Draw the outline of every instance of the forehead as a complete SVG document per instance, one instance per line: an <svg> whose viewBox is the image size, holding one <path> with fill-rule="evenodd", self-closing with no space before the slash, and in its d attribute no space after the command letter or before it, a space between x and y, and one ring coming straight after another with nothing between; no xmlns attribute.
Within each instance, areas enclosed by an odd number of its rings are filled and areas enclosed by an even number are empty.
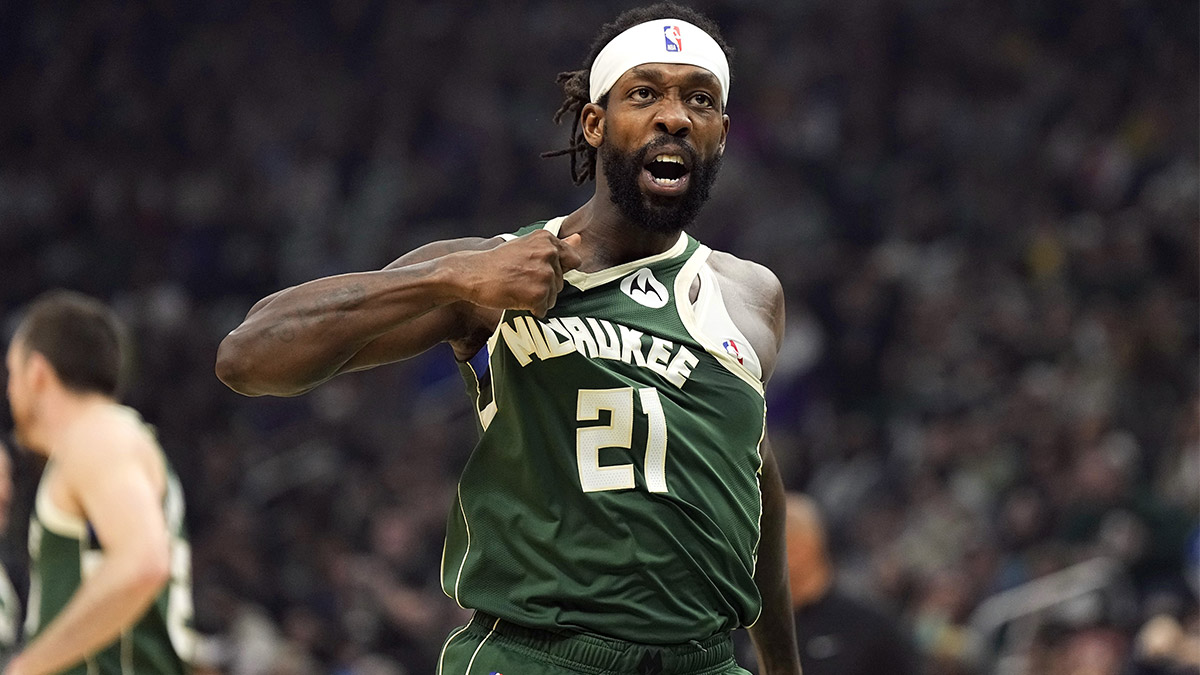
<svg viewBox="0 0 1200 675"><path fill-rule="evenodd" d="M687 64L661 63L645 63L633 67L623 73L613 88L635 81L647 81L658 84L680 86L698 86L711 88L716 92L720 92L720 81L711 71L695 65Z"/></svg>

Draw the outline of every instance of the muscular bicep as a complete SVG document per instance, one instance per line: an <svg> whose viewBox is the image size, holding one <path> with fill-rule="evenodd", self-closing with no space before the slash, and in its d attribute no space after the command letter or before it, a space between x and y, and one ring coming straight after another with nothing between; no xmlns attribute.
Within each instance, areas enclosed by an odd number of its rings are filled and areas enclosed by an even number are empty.
<svg viewBox="0 0 1200 675"><path fill-rule="evenodd" d="M376 338L361 349L342 366L340 373L359 371L413 357L442 342L450 342L460 358L466 359L478 350L499 321L500 312L477 307L463 301L435 309L403 325ZM491 249L505 241L500 237L487 238L464 238L435 242L418 248L402 256L383 269L396 269L430 260L453 252Z"/></svg>
<svg viewBox="0 0 1200 675"><path fill-rule="evenodd" d="M339 373L360 371L414 357L442 342L451 343L459 360L467 360L481 348L492 331L499 322L501 312L477 307L464 303L456 303L432 311L376 338L361 349L342 366Z"/></svg>

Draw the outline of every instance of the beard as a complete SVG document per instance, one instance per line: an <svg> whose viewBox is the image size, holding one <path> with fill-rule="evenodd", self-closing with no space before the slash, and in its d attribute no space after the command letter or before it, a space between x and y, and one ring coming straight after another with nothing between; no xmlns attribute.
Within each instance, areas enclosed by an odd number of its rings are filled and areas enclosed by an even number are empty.
<svg viewBox="0 0 1200 675"><path fill-rule="evenodd" d="M625 218L649 232L660 234L676 234L691 224L708 198L722 160L719 154L704 162L697 161L695 152L687 144L679 151L686 155L690 167L688 190L678 197L662 197L644 194L639 185L639 179L650 153L661 147L673 144L675 138L659 137L639 150L626 154L609 144L602 144L598 151L610 192L610 198Z"/></svg>

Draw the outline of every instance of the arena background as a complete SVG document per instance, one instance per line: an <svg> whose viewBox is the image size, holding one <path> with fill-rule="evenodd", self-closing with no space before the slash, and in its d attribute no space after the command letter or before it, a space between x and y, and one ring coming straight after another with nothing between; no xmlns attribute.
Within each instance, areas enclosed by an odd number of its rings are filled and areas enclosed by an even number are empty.
<svg viewBox="0 0 1200 675"><path fill-rule="evenodd" d="M899 617L932 673L1144 673L1138 633L1156 616L1195 632L1200 460L1197 339L1197 6L1195 2L1086 0L745 0L696 4L719 21L735 50L730 143L714 198L693 231L709 244L770 265L788 296L788 339L769 393L771 431L789 488L813 494L829 516L841 583ZM137 363L128 400L156 425L188 491L198 625L208 636L205 660L226 673L429 673L442 637L464 617L436 586L445 512L474 432L449 350L332 382L298 399L246 399L227 390L212 375L216 346L255 300L281 287L327 274L376 268L431 238L495 234L574 209L591 191L571 186L566 159L542 160L538 153L563 147L568 132L550 121L561 100L554 75L579 66L596 29L628 4L593 2L213 2L23 1L0 3L0 309L9 330L20 306L44 289L66 285L111 301L135 329ZM38 467L23 457L4 557L20 576L25 520ZM1014 611L1011 590L1064 569L1051 581L1064 602Z"/></svg>

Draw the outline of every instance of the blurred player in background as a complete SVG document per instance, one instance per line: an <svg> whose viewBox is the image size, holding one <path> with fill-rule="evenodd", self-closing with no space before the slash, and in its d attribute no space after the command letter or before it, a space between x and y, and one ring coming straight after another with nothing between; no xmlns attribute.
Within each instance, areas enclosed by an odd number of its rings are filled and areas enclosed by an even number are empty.
<svg viewBox="0 0 1200 675"><path fill-rule="evenodd" d="M28 308L7 350L8 395L18 443L46 459L29 528L30 592L25 627L25 647L5 668L6 675L183 673L191 645L190 553L183 532L182 492L152 430L135 411L117 402L122 361L121 329L115 315L100 302L73 292L57 291L41 296Z"/></svg>
<svg viewBox="0 0 1200 675"><path fill-rule="evenodd" d="M748 625L765 674L799 673L783 550L783 490L774 457L766 443L764 387L773 370L782 338L784 301L779 280L762 266L711 250L683 232L705 202L723 155L728 128L729 53L714 23L686 7L666 4L627 12L600 30L584 69L559 75L566 98L557 116L572 118L571 142L568 153L575 183L596 180L593 198L571 214L536 223L507 236L436 242L404 256L383 270L324 278L287 289L258 302L220 347L216 370L223 381L244 394L296 395L337 375L411 357L441 342L451 343L475 400L483 434L462 475L450 517L442 570L444 591L476 615L444 645L439 672L533 674L571 671L625 673L744 673L734 662L730 630Z"/></svg>
<svg viewBox="0 0 1200 675"><path fill-rule="evenodd" d="M816 504L806 496L792 494L787 497L787 550L791 592L800 652L805 675L874 675L878 673L893 675L914 675L918 672L917 657L913 646L893 620L877 609L838 588L828 547L826 531Z"/></svg>
<svg viewBox="0 0 1200 675"><path fill-rule="evenodd" d="M7 662L15 652L19 635L20 602L5 564L0 561L0 664ZM0 536L8 529L13 493L13 478L12 473L13 461L9 450L4 443L0 443Z"/></svg>

